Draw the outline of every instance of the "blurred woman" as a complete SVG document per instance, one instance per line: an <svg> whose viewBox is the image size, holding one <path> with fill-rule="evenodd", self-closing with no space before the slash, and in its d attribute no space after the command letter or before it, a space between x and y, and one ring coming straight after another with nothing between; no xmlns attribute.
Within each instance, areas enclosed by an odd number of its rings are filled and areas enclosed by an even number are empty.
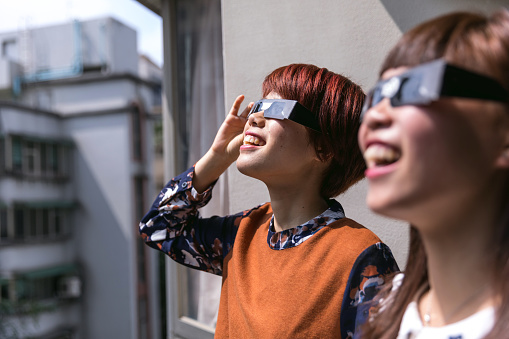
<svg viewBox="0 0 509 339"><path fill-rule="evenodd" d="M358 139L367 164L366 176L369 181L367 203L372 210L383 215L407 221L411 224L411 242L407 268L404 274L399 273L380 295L381 300L362 333L362 338L508 338L509 329L509 170L509 11L501 10L489 17L472 13L453 13L425 22L406 33L387 56L380 73L380 80L367 97Z"/></svg>

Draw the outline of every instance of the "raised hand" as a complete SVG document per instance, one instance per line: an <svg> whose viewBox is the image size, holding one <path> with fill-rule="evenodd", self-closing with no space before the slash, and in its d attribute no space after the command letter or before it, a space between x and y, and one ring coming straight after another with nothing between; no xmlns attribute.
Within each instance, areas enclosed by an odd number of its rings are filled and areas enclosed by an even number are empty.
<svg viewBox="0 0 509 339"><path fill-rule="evenodd" d="M249 103L239 116L238 112L244 99L244 95L239 95L235 100L229 112L217 133L210 150L218 156L224 156L230 164L234 162L239 155L239 149L242 144L243 132L244 127L247 121L247 116L254 103Z"/></svg>
<svg viewBox="0 0 509 339"><path fill-rule="evenodd" d="M238 157L240 152L240 147L243 141L243 133L244 127L247 121L247 116L254 103L250 102L240 115L238 114L242 103L244 99L244 95L239 95L235 100L230 110L218 131L211 147L207 153L195 164L195 171L193 179L193 186L198 192L202 192L210 186Z"/></svg>

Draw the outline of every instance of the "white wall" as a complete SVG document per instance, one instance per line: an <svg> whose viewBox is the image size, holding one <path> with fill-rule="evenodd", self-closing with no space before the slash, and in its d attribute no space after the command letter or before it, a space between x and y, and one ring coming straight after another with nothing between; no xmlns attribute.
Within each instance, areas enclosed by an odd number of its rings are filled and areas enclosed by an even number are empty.
<svg viewBox="0 0 509 339"><path fill-rule="evenodd" d="M379 0L321 0L317 1L305 0L274 1L270 0L238 0L234 1L222 1L225 84L225 100L228 108L238 94L244 93L248 102L260 99L262 79L275 68L292 63L311 63L348 76L367 90L377 80L379 67L387 52L400 37L402 32L431 17L447 12L460 9L468 10L475 9L489 12L503 5L507 6L507 1L445 0ZM369 211L364 203L367 182L363 181L338 199L345 208L346 214L374 231L391 247L401 268L405 267L408 248L408 229L405 224L377 216ZM230 200L230 212L236 212L269 200L266 188L261 183L241 175L233 165L229 170Z"/></svg>
<svg viewBox="0 0 509 339"><path fill-rule="evenodd" d="M75 118L66 120L66 129L74 140L76 149L76 171L73 178L80 205L75 214L76 222L74 232L79 260L82 264L85 278L84 284L83 317L82 322L85 338L137 338L136 299L136 273L135 260L136 250L134 238L136 222L133 217L132 207L132 191L129 125L130 114L126 112L118 114Z"/></svg>

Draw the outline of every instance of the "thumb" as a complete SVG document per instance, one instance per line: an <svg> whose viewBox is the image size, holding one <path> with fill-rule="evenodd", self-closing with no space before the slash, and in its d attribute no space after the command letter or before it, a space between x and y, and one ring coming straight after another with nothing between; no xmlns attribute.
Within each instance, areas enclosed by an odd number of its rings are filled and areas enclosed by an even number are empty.
<svg viewBox="0 0 509 339"><path fill-rule="evenodd" d="M243 133L242 133L238 135L229 143L228 148L228 153L237 158L240 152L240 147L243 143Z"/></svg>

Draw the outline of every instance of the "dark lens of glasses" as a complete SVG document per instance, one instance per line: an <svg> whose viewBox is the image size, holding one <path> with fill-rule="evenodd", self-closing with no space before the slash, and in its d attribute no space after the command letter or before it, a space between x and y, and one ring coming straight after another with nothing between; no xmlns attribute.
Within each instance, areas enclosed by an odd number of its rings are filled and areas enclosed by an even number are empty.
<svg viewBox="0 0 509 339"><path fill-rule="evenodd" d="M367 94L361 115L360 119L362 120L367 110L376 105L385 98L391 99L391 106L393 101L393 98L400 95L402 84L398 78L392 78L387 80L378 82L373 89Z"/></svg>
<svg viewBox="0 0 509 339"><path fill-rule="evenodd" d="M259 101L255 103L252 108L249 114L255 113L260 111L260 110L262 106L262 102L260 101Z"/></svg>
<svg viewBox="0 0 509 339"><path fill-rule="evenodd" d="M421 91L423 90L422 83L422 76L415 75L411 77L404 77L400 79L400 84L398 89L393 95L390 99L391 103L391 106L396 107L411 104L423 104L428 102L427 98L423 97Z"/></svg>

